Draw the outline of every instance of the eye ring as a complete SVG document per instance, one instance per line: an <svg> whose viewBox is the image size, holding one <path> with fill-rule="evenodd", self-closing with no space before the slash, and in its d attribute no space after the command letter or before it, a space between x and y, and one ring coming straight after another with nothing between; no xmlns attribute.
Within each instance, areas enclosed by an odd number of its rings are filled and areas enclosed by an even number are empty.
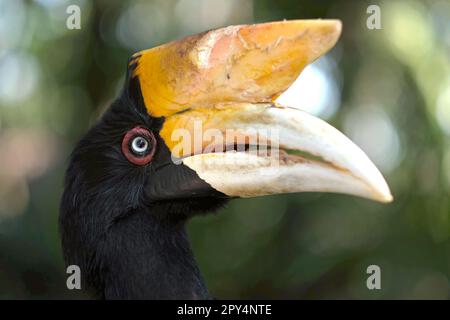
<svg viewBox="0 0 450 320"><path fill-rule="evenodd" d="M137 126L127 132L124 137L122 143L122 152L128 161L136 165L142 166L148 164L152 159L155 152L156 146L156 140L153 133L145 127Z"/></svg>

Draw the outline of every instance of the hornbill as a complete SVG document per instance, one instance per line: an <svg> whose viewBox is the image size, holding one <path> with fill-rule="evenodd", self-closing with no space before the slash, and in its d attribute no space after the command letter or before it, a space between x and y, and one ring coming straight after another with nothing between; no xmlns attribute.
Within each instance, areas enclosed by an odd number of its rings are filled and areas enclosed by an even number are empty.
<svg viewBox="0 0 450 320"><path fill-rule="evenodd" d="M216 211L233 198L297 192L333 192L350 194L384 202L393 200L389 188L381 174L365 153L340 132L325 122L298 109L279 105L275 99L291 85L305 67L333 47L341 32L341 22L337 20L295 20L251 25L231 26L202 33L139 52L130 58L124 87L119 97L80 141L73 151L66 174L60 212L60 229L66 265L78 265L81 269L82 287L96 297L110 299L133 298L155 298L210 299L209 294L193 256L184 226L191 217Z"/></svg>

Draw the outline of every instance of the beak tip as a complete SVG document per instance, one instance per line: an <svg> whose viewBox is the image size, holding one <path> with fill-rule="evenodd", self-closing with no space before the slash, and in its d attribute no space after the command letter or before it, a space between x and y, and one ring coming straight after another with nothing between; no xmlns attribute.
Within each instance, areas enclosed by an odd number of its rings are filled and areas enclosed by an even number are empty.
<svg viewBox="0 0 450 320"><path fill-rule="evenodd" d="M394 198L390 192L389 193L381 195L380 196L378 199L381 203L385 203L387 204L393 202Z"/></svg>
<svg viewBox="0 0 450 320"><path fill-rule="evenodd" d="M389 203L393 202L394 198L391 192L389 187L386 182L385 182L383 186L380 188L376 188L373 193L372 199L381 203Z"/></svg>

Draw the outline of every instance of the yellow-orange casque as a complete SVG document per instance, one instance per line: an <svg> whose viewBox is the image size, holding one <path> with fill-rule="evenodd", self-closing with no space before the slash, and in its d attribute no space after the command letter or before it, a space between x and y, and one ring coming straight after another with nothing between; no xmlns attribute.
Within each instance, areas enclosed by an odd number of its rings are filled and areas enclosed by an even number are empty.
<svg viewBox="0 0 450 320"><path fill-rule="evenodd" d="M236 118L232 114L241 112L242 103L257 103L272 102L294 82L305 66L327 52L337 41L341 32L341 22L337 20L293 20L250 25L238 25L209 31L136 53L131 62L136 65L133 75L138 77L145 105L149 114L155 117L167 117L160 134L171 151L177 142L170 136L178 127L187 128L186 124L195 120L202 120L203 130L214 125L209 123L210 119L218 120L217 113L226 120ZM182 118L175 115L183 111ZM195 132L201 136L203 132Z"/></svg>

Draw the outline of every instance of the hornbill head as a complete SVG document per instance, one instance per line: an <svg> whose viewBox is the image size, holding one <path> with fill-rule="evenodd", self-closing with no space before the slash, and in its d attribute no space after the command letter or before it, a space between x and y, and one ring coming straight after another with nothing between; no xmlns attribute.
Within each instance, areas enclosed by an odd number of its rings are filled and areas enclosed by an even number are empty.
<svg viewBox="0 0 450 320"><path fill-rule="evenodd" d="M67 174L61 209L61 229L66 262L80 264L89 271L88 283L105 287L109 278L101 274L110 272L114 263L119 264L120 253L126 254L147 240L137 234L139 228L148 228L149 237L164 237L193 214L213 211L230 198L297 192L331 192L351 194L383 202L391 201L392 197L384 178L363 151L337 130L325 122L300 110L276 104L275 99L290 86L306 66L333 47L341 33L341 22L336 20L298 20L249 25L232 26L195 35L135 54L129 61L127 78L123 92L74 150ZM168 257L163 264L167 269L171 268ZM127 258L133 266L138 263L132 257ZM154 263L146 266L157 273ZM169 281L165 275L159 275L161 281ZM133 245L126 241L133 237ZM127 230L126 224L134 225Z"/></svg>

